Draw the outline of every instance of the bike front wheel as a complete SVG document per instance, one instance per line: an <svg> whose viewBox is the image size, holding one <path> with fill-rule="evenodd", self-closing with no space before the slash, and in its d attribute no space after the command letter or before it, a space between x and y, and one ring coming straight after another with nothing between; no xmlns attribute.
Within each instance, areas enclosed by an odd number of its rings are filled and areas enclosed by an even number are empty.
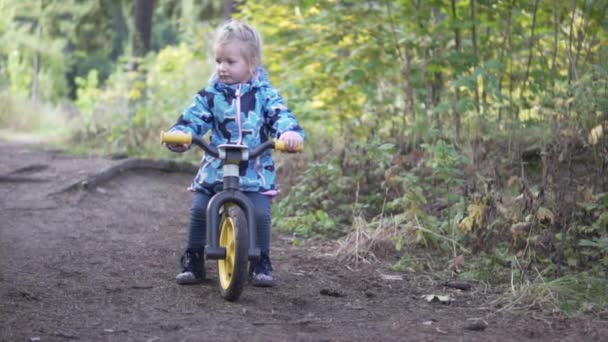
<svg viewBox="0 0 608 342"><path fill-rule="evenodd" d="M237 300L241 294L247 278L248 254L248 228L246 216L242 209L236 205L229 205L224 212L220 224L220 234L219 245L225 248L226 252L226 258L218 260L217 267L220 291L224 299L231 301Z"/></svg>

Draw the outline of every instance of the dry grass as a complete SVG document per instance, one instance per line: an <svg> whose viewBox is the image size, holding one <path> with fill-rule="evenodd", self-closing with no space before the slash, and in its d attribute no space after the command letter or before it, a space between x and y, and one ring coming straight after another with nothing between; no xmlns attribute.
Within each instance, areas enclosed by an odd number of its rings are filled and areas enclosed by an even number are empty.
<svg viewBox="0 0 608 342"><path fill-rule="evenodd" d="M16 97L7 92L3 91L0 94L0 103L2 103L0 110L0 137L8 140L19 141L25 141L44 142L65 140L67 136L69 121L64 107L46 103L37 103L28 99Z"/></svg>
<svg viewBox="0 0 608 342"><path fill-rule="evenodd" d="M353 231L338 241L339 247L336 252L336 256L340 262L352 264L356 267L361 263L371 263L376 262L380 259L384 259L397 253L394 240L400 234L395 227L381 217L369 223L362 216L356 216L353 220Z"/></svg>
<svg viewBox="0 0 608 342"><path fill-rule="evenodd" d="M585 273L573 274L550 280L545 279L537 270L537 276L531 281L525 280L518 284L512 282L510 291L493 302L494 305L500 307L499 311L512 311L536 309L546 312L551 312L571 316L583 313L601 312L608 310L608 287L605 280Z"/></svg>

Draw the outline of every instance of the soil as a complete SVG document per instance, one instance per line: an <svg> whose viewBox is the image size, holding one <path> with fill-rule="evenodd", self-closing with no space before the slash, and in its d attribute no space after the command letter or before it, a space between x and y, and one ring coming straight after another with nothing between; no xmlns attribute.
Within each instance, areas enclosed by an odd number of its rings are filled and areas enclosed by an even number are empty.
<svg viewBox="0 0 608 342"><path fill-rule="evenodd" d="M238 302L226 302L219 294L214 262L207 262L208 280L199 285L181 286L175 283L179 258L185 243L185 232L191 195L187 190L192 174L142 170L125 172L92 190L59 191L74 183L122 161L99 157L73 156L31 145L0 142L0 307L0 341L62 341L67 340L104 341L198 341L202 340L251 341L451 340L481 341L538 340L595 341L608 335L607 317L566 318L530 309L522 311L499 310L492 303L501 292L483 284L473 284L471 289L464 291L446 287L431 274L390 272L385 261L357 265L341 263L336 257L337 243L330 241L306 240L294 245L292 238L275 232L273 236L272 259L278 285L273 288L256 288L248 284ZM449 304L422 299L427 294L449 295L452 300Z"/></svg>

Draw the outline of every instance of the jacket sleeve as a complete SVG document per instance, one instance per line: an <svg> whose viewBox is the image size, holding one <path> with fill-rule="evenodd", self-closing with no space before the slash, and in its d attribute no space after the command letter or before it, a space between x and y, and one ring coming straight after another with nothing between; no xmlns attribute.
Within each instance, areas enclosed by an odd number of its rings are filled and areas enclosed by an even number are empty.
<svg viewBox="0 0 608 342"><path fill-rule="evenodd" d="M292 112L288 108L276 89L272 87L268 87L265 92L265 102L264 112L266 116L266 122L270 130L271 135L278 139L282 133L289 131L297 132L304 140L305 134Z"/></svg>
<svg viewBox="0 0 608 342"><path fill-rule="evenodd" d="M169 131L179 131L199 136L203 135L211 128L213 123L212 104L212 94L203 90L196 95L191 105L183 111L175 124L171 127Z"/></svg>

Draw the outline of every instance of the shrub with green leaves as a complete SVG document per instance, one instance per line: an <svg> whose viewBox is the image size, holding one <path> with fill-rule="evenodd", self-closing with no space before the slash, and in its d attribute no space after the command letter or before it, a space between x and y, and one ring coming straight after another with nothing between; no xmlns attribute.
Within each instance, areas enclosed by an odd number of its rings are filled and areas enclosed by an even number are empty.
<svg viewBox="0 0 608 342"><path fill-rule="evenodd" d="M275 224L279 229L305 236L316 234L322 234L332 236L342 235L348 232L354 212L360 213L367 217L372 217L378 214L384 199L384 192L382 188L384 172L390 163L395 150L393 145L371 140L369 143L355 142L350 148L358 153L350 156L340 155L331 155L324 159L310 163L300 177L297 183L290 190L288 195L275 206Z"/></svg>

